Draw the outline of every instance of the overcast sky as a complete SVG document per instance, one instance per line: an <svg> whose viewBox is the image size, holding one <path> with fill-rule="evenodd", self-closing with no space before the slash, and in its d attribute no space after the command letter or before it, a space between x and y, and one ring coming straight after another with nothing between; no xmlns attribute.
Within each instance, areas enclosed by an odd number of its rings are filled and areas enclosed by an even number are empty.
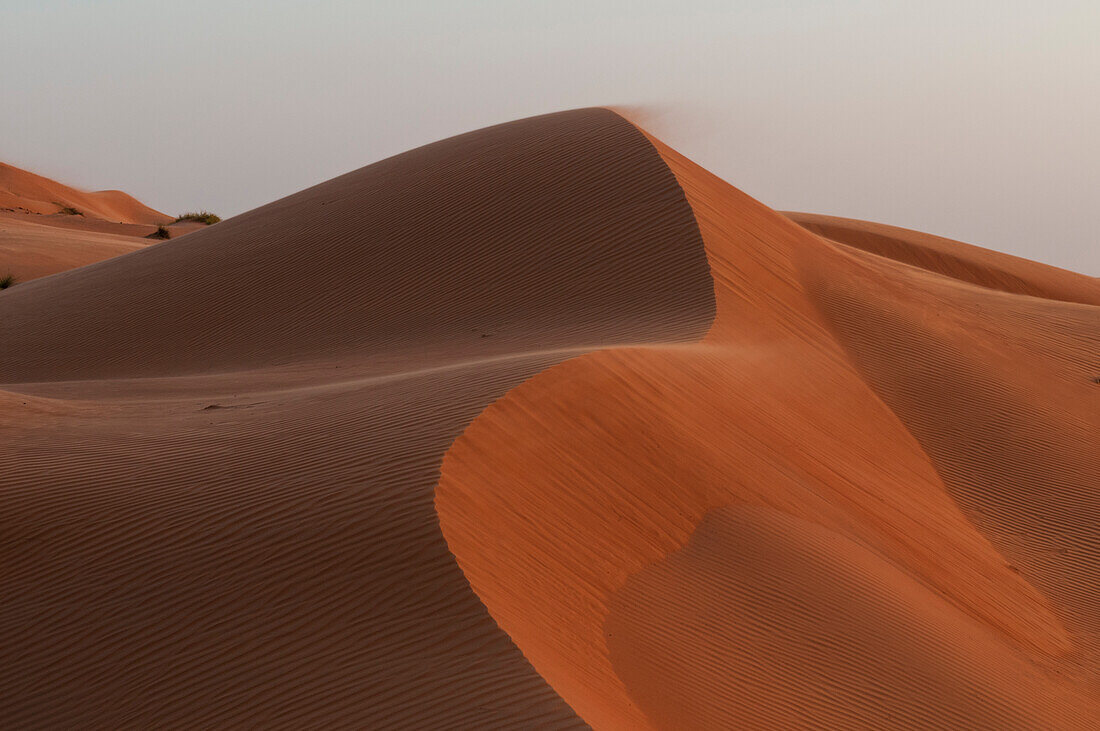
<svg viewBox="0 0 1100 731"><path fill-rule="evenodd" d="M557 1L191 1L0 0L0 159L80 187L122 189L169 214L202 207L229 216L395 153L457 133L534 114L592 105L635 106L642 125L730 182L775 208L844 215L914 228L1098 275L1097 197L1100 192L1100 3L1095 0L906 2L886 0L695 2Z"/></svg>

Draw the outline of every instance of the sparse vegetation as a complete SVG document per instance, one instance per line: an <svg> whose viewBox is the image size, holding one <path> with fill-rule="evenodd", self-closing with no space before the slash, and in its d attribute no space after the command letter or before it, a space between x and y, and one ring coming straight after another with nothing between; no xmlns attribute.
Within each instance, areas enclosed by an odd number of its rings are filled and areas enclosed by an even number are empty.
<svg viewBox="0 0 1100 731"><path fill-rule="evenodd" d="M83 215L82 211L70 206L62 207L59 213L67 215Z"/></svg>
<svg viewBox="0 0 1100 731"><path fill-rule="evenodd" d="M17 281L15 277L10 273L0 278L0 290L9 288L14 285Z"/></svg>
<svg viewBox="0 0 1100 731"><path fill-rule="evenodd" d="M169 230L164 225L159 225L154 233L150 234L148 238L163 239L169 239L170 235Z"/></svg>
<svg viewBox="0 0 1100 731"><path fill-rule="evenodd" d="M175 222L192 221L197 221L209 225L217 223L221 221L221 217L204 210L197 212L190 212L180 215Z"/></svg>

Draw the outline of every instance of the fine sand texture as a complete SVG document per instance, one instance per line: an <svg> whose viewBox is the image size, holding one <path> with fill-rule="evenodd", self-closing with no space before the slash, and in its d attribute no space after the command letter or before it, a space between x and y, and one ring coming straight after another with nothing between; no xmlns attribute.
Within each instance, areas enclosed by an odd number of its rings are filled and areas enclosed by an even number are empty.
<svg viewBox="0 0 1100 731"><path fill-rule="evenodd" d="M605 108L531 118L451 138L382 161L184 237L102 260L56 262L58 272L0 292L0 658L0 718L11 727L706 728L1097 728L1100 706L1100 281L925 234L847 219L771 211ZM41 250L12 248L0 218L0 257L29 269Z"/></svg>
<svg viewBox="0 0 1100 731"><path fill-rule="evenodd" d="M607 349L572 359L536 375L485 410L447 452L436 499L442 530L474 590L535 668L582 718L600 728L1091 728L1098 723L1098 519L1100 515L1100 315L1097 280L918 235L890 238L893 230L871 226L876 246L837 223L825 238L780 216L655 141L685 191L701 230L715 286L716 319L699 344Z"/></svg>

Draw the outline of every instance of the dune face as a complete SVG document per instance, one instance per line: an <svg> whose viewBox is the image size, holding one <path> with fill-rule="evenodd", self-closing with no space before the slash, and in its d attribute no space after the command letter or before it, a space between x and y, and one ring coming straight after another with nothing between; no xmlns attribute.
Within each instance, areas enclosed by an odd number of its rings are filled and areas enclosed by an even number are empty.
<svg viewBox="0 0 1100 731"><path fill-rule="evenodd" d="M1049 681L986 627L872 550L819 524L771 508L745 504L716 509L706 515L683 549L631 576L612 600L606 631L616 669L657 726L703 728L769 728L862 726L876 728L913 725L922 727L1049 728L1054 720L1064 721L1056 706L1083 703L1059 687L1053 697ZM703 682L668 682L669 677L702 677ZM1051 708L1033 710L1036 698Z"/></svg>
<svg viewBox="0 0 1100 731"><path fill-rule="evenodd" d="M700 284L684 292L684 281L705 282L705 298L713 299L696 224L672 175L641 134L608 111L604 123L585 135L557 116L474 134L424 147L346 175L136 256L70 273L63 296L49 296L22 285L5 302L4 334L21 357L0 367L0 382L177 375L370 355L373 365L392 359L397 370L529 351L635 341L643 331L648 339L689 338L700 333L708 317L699 314ZM118 312L127 312L128 328L117 328ZM694 253L684 255L663 242L670 240ZM641 150L632 156L622 154L627 141ZM603 240L620 242L612 255ZM667 222L668 210L680 211L674 223Z"/></svg>
<svg viewBox="0 0 1100 731"><path fill-rule="evenodd" d="M531 118L455 137L371 165L178 240L0 291L0 484L4 570L0 574L0 716L14 726L350 726L374 728L1095 728L1100 722L1097 495L1100 478L1100 285L1097 280L919 233L843 219L773 212L607 110L589 109Z"/></svg>
<svg viewBox="0 0 1100 731"><path fill-rule="evenodd" d="M1100 332L1096 306L1097 280L988 255L960 248L951 259L921 249L922 240L856 248L824 239L778 215L656 142L683 187L699 222L714 280L718 315L699 345L602 350L543 371L496 402L468 427L445 457L436 502L444 535L477 594L539 672L585 720L600 728L877 727L1091 728L1100 720L1095 652L1098 393L1093 382Z"/></svg>

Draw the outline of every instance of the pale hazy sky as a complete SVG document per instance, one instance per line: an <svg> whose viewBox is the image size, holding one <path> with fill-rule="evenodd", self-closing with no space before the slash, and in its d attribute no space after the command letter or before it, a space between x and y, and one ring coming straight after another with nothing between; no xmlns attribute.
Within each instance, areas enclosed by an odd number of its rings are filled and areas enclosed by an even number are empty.
<svg viewBox="0 0 1100 731"><path fill-rule="evenodd" d="M865 218L923 230L1093 274L1100 274L1097 214L1100 189L1100 2L1094 0L905 2L885 0L698 2L558 1L191 1L0 0L0 159L81 187L122 189L168 213L204 207L229 216L400 151L464 131L535 114L585 106L616 105L644 108L638 121L669 143L771 207Z"/></svg>

